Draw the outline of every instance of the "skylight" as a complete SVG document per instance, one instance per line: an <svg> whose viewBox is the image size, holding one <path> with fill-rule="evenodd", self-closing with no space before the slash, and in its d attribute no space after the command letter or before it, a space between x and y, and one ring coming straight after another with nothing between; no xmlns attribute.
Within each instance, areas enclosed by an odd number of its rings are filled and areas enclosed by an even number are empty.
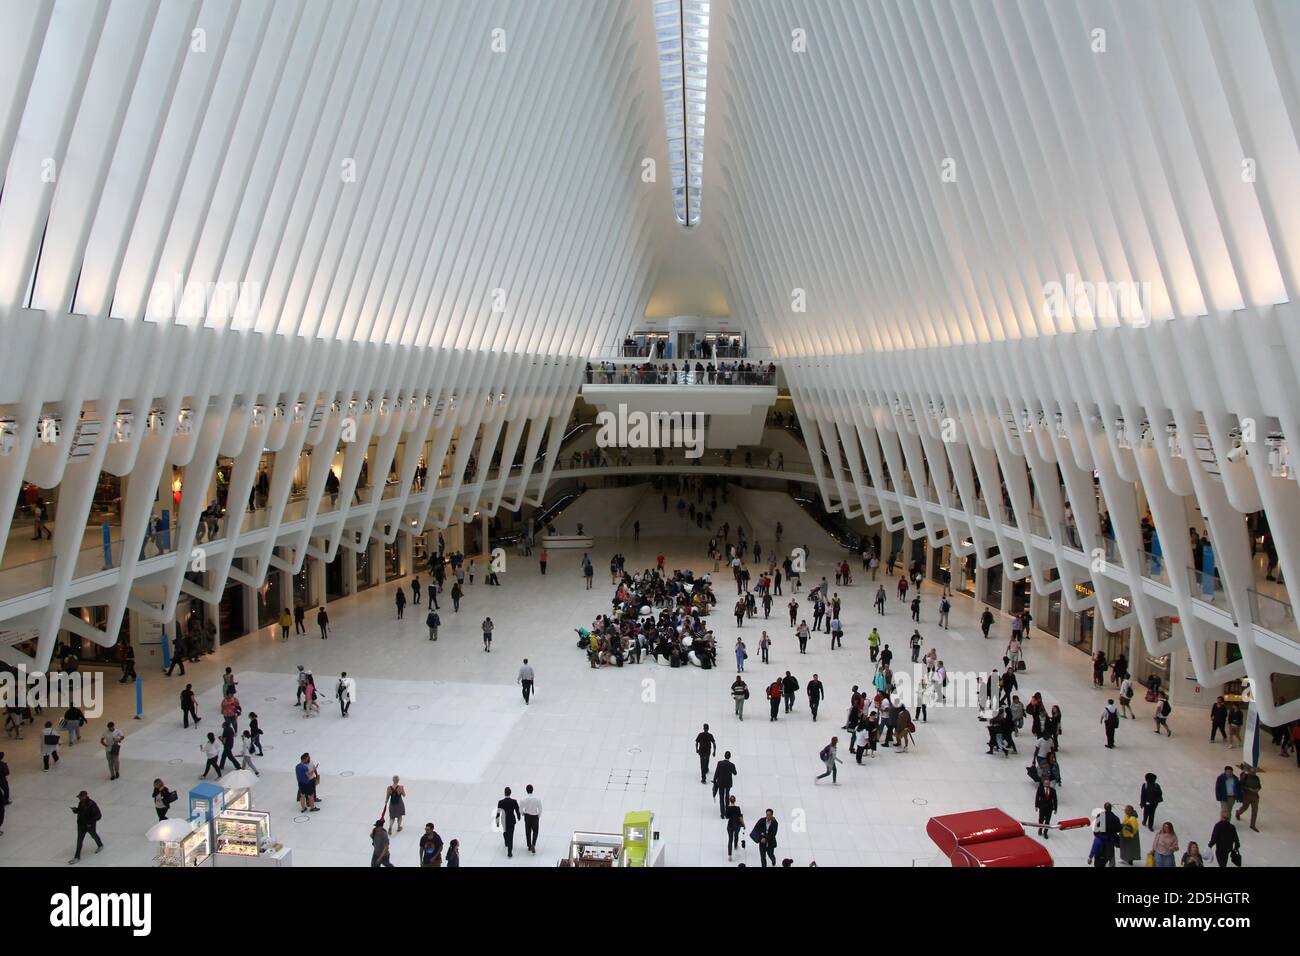
<svg viewBox="0 0 1300 956"><path fill-rule="evenodd" d="M675 214L679 224L692 227L699 222L702 183L710 3L706 0L653 0L661 87L664 101Z"/></svg>

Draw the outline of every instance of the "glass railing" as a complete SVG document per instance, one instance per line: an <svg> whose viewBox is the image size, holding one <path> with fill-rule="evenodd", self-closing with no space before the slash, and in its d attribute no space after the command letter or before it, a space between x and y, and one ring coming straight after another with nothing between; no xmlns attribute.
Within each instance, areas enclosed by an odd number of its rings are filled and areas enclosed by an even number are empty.
<svg viewBox="0 0 1300 956"><path fill-rule="evenodd" d="M1293 606L1287 602L1260 592L1251 588L1248 592L1251 616L1253 623L1300 642L1300 627L1297 623Z"/></svg>
<svg viewBox="0 0 1300 956"><path fill-rule="evenodd" d="M1187 567L1186 571L1192 598L1219 606L1228 606L1228 601L1221 577L1216 573L1208 574L1198 569Z"/></svg>
<svg viewBox="0 0 1300 956"><path fill-rule="evenodd" d="M724 362L711 369L704 363L653 362L627 363L605 362L591 366L584 371L584 383L599 385L692 385L696 384L770 386L776 384L776 368L769 364L747 364L743 366Z"/></svg>

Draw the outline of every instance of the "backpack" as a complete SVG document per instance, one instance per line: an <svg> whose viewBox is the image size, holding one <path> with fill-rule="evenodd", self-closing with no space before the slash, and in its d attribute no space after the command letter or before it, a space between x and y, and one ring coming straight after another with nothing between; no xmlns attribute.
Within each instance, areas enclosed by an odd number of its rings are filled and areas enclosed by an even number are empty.
<svg viewBox="0 0 1300 956"><path fill-rule="evenodd" d="M100 809L97 803L90 801L90 817L93 822L97 822L101 820L102 814Z"/></svg>
<svg viewBox="0 0 1300 956"><path fill-rule="evenodd" d="M830 753L830 747L831 746L827 745L820 751L819 756L822 761L826 761L829 757Z"/></svg>
<svg viewBox="0 0 1300 956"><path fill-rule="evenodd" d="M1167 717L1171 713L1172 709L1171 705L1167 699L1162 702L1161 711L1161 715Z"/></svg>

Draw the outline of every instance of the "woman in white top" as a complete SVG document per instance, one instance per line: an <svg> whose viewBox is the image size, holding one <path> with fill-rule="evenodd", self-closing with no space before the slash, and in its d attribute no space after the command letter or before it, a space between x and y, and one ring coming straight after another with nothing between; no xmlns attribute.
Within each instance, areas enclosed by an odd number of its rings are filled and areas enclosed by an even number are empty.
<svg viewBox="0 0 1300 956"><path fill-rule="evenodd" d="M221 745L217 740L214 733L208 732L206 740L199 744L199 748L206 758L204 770L200 779L206 779L209 768L220 778L221 772L218 762L218 758L221 752Z"/></svg>
<svg viewBox="0 0 1300 956"><path fill-rule="evenodd" d="M238 742L238 756L241 766L247 769L251 769L256 775L260 776L260 773L254 765L253 758L255 751L252 745L250 731L244 730Z"/></svg>

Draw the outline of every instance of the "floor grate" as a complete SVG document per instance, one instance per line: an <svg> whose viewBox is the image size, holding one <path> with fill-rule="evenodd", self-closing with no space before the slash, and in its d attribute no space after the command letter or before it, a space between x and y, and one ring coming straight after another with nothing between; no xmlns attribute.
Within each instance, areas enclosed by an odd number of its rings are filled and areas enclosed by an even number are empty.
<svg viewBox="0 0 1300 956"><path fill-rule="evenodd" d="M607 792L645 792L648 784L648 771L621 769L612 769L609 774L606 788Z"/></svg>

